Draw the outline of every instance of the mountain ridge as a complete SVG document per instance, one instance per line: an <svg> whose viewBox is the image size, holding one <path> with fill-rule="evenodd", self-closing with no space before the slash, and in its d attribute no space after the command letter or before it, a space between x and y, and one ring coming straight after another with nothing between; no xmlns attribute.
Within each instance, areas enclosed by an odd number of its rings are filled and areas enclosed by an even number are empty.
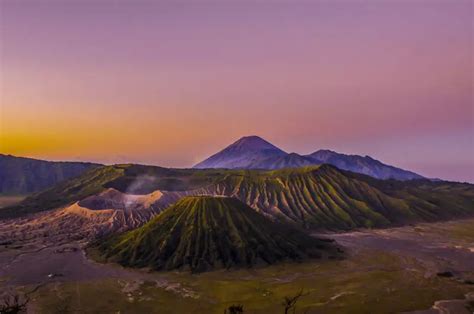
<svg viewBox="0 0 474 314"><path fill-rule="evenodd" d="M395 179L402 180L425 179L424 177L413 172L390 165L385 164L378 160L368 155L363 156L352 154L344 154L325 149L326 150L319 150L306 156L310 158L319 164L327 163L335 166L340 169L368 175L380 179Z"/></svg>
<svg viewBox="0 0 474 314"><path fill-rule="evenodd" d="M341 169L364 174L380 179L391 179L404 180L423 179L424 177L411 171L406 170L385 164L367 155L366 156L343 154L328 149L319 150L307 155L303 155L295 153L287 153L265 140L257 136L251 136L249 137L243 137L215 154L194 166L195 169L214 168L239 169L267 169L271 170L275 169L288 168L323 164L325 163L333 165ZM257 141L271 145L272 149L267 150L264 154L261 149L259 153L250 152L245 150L245 146L239 145L243 140L244 142L251 137L253 141ZM238 145L239 149L235 149Z"/></svg>
<svg viewBox="0 0 474 314"><path fill-rule="evenodd" d="M267 217L310 229L347 230L358 228L373 228L403 225L413 223L457 219L474 215L474 185L422 179L409 181L381 180L365 175L342 170L332 165L323 165L273 170L175 169L130 164L100 167L45 191L29 197L17 205L2 209L0 219L19 217L28 214L67 206L93 195L97 195L111 188L121 192L142 195L153 193L162 193L166 198L155 204L149 204L154 212L160 212L165 206L187 196L202 195L226 196L236 198Z"/></svg>
<svg viewBox="0 0 474 314"><path fill-rule="evenodd" d="M11 155L0 154L0 194L28 194L44 190L66 180L80 175L86 171L101 166L100 164L85 162L55 161L48 161L25 157L19 157Z"/></svg>

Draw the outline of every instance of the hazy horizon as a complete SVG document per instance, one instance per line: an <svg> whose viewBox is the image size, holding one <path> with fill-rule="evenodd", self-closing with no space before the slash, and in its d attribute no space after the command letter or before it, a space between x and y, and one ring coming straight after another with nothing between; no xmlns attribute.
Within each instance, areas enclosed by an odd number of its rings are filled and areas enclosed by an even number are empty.
<svg viewBox="0 0 474 314"><path fill-rule="evenodd" d="M0 153L50 160L77 160L110 163L132 162L174 167L190 167L245 135L257 135L286 151L307 154L320 149L328 149L347 154L368 155L385 163L424 175L449 180L474 182L473 1L369 1L359 0L292 4L286 3L260 3L178 4L159 2L69 1L1 1L0 6Z"/></svg>

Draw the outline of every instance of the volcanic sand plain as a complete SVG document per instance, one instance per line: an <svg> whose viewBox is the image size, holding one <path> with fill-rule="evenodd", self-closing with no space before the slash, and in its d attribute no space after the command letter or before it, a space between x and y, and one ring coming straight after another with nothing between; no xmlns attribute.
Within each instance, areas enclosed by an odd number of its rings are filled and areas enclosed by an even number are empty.
<svg viewBox="0 0 474 314"><path fill-rule="evenodd" d="M32 313L181 313L221 313L232 304L242 304L246 313L284 313L282 303L285 297L303 293L296 305L296 313L393 313L419 311L415 313L471 313L474 299L474 219L416 225L390 229L362 230L344 233L319 234L336 240L346 251L346 258L342 260L309 261L301 263L283 263L267 267L258 267L251 269L221 270L198 274L186 272L154 272L144 269L127 269L114 264L101 264L88 257L85 251L88 239L80 230L67 224L56 227L53 232L47 223L37 223L38 216L9 220L0 222L0 286L2 293L18 293L29 298L28 311ZM54 211L41 214L50 216Z"/></svg>

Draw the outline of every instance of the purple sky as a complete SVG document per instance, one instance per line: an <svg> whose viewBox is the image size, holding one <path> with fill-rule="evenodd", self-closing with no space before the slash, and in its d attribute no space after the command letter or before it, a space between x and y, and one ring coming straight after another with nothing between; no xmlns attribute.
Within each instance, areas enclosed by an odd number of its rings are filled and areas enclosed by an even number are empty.
<svg viewBox="0 0 474 314"><path fill-rule="evenodd" d="M1 0L0 5L0 72L1 86L0 152L50 159L87 160L111 163L129 161L181 167L190 166L244 135L259 135L285 150L306 154L324 147L346 153L369 155L382 161L432 177L474 182L473 25L473 5L471 0L366 1L362 0L294 2L260 1L218 2L110 1L17 1Z"/></svg>

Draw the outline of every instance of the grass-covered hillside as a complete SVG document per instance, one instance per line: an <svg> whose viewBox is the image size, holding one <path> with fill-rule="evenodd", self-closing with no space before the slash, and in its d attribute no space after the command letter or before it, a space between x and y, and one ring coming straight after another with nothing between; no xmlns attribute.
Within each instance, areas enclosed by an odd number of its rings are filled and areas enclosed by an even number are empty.
<svg viewBox="0 0 474 314"><path fill-rule="evenodd" d="M367 176L340 170L330 165L326 165L268 171L263 170L171 169L151 166L131 165L116 165L94 169L73 180L67 181L44 192L31 196L18 205L0 210L0 217L11 217L30 212L35 212L54 208L74 202L111 187L126 193L137 194L145 194L157 190L179 192L181 196L192 195L222 195L236 197L251 207L275 219L290 222L307 228L345 230L362 227L381 227L425 221L434 221L465 217L474 215L474 185L441 181L417 180L410 181L380 180Z"/></svg>
<svg viewBox="0 0 474 314"><path fill-rule="evenodd" d="M109 261L114 261L126 266L141 267L150 267L157 270L186 269L197 272L218 268L248 267L258 264L270 264L284 260L302 260L309 257L321 257L328 254L333 256L338 254L336 248L326 241L317 239L291 228L271 221L235 198L203 196L186 196L157 216L145 225L137 229L101 242L98 248L102 256Z"/></svg>
<svg viewBox="0 0 474 314"><path fill-rule="evenodd" d="M73 203L87 197L101 192L105 190L104 185L109 182L123 175L124 169L112 166L103 166L105 167L94 168L77 177L58 184L53 187L41 192L31 195L18 204L13 206L1 209L0 214L0 218L11 218L52 209Z"/></svg>
<svg viewBox="0 0 474 314"><path fill-rule="evenodd" d="M423 221L432 221L474 215L474 185L443 182L432 182L427 180L413 181L378 180L367 176L344 171L328 165L321 166L270 171L252 171L230 172L208 191L211 193L231 195L240 199L252 207L272 216L304 225L311 228L348 229L360 227L381 227Z"/></svg>

